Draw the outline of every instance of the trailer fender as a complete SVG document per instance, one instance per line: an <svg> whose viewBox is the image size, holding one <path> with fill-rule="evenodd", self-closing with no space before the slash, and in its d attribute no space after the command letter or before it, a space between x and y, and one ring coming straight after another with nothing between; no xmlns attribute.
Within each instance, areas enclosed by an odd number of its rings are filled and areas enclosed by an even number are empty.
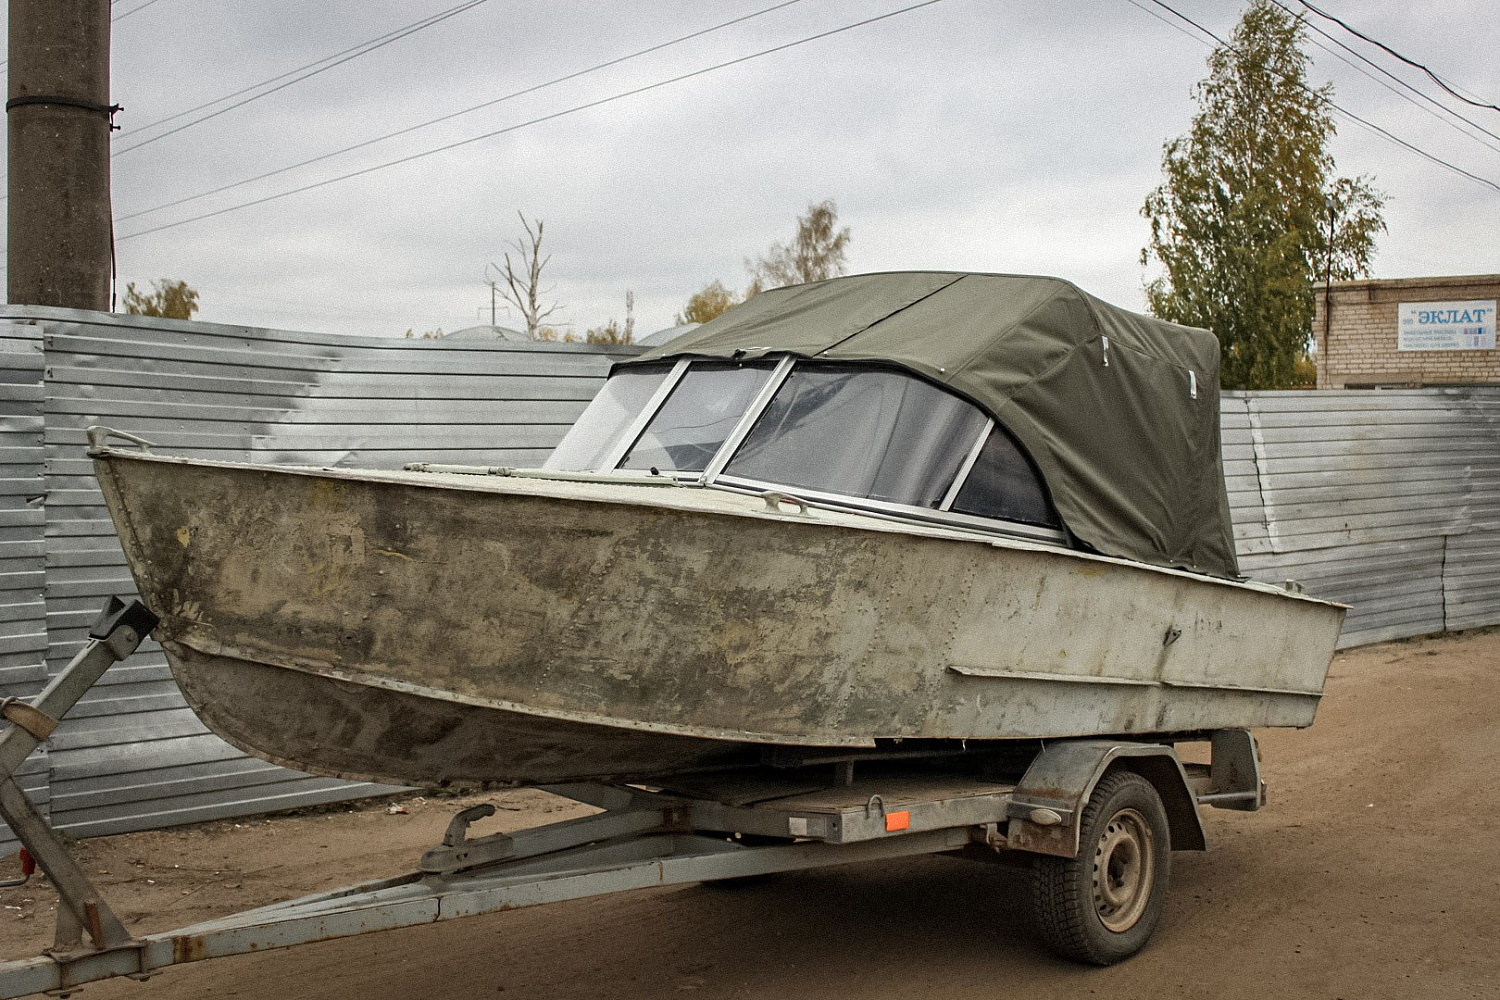
<svg viewBox="0 0 1500 1000"><path fill-rule="evenodd" d="M1048 742L1028 768L1011 797L1006 845L1010 849L1074 858L1079 852L1079 820L1097 783L1111 767L1134 771L1151 783L1162 800L1168 819L1173 850L1205 850L1206 836L1185 771L1174 749L1167 745L1091 739Z"/></svg>

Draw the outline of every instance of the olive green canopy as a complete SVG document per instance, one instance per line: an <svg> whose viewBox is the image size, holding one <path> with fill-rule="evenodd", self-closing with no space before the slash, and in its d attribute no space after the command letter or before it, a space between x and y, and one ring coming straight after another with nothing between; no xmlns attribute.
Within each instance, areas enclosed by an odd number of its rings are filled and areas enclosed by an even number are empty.
<svg viewBox="0 0 1500 1000"><path fill-rule="evenodd" d="M1168 323L1111 306L1062 279L1013 275L906 272L851 276L768 291L629 363L693 356L746 359L781 353L827 361L883 363L898 366L968 398L1016 436L1038 466L1065 527L1077 540L1100 553L1227 577L1238 575L1220 448L1218 343L1208 331Z"/></svg>

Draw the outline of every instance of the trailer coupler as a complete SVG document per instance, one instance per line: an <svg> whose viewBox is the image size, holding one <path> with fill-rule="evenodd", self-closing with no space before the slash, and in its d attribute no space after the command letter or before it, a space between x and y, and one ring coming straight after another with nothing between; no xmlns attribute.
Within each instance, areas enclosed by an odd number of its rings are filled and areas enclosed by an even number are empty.
<svg viewBox="0 0 1500 1000"><path fill-rule="evenodd" d="M56 730L60 720L113 664L130 656L158 623L158 618L137 600L128 604L111 597L89 632L87 644L32 702L8 697L0 702L0 716L12 724L0 731L0 814L23 845L23 874L28 860L41 867L59 893L55 940L47 955L63 964L93 955L120 950L139 950L143 943L132 937L58 837L14 781L15 773L33 750ZM8 884L22 884L25 878Z"/></svg>

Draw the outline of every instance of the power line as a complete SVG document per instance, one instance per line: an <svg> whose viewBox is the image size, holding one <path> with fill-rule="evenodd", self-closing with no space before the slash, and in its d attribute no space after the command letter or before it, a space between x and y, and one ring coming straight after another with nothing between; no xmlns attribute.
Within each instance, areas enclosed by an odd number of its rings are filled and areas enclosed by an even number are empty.
<svg viewBox="0 0 1500 1000"><path fill-rule="evenodd" d="M1316 90L1302 83L1301 87L1324 103L1335 112L1366 129L1379 135L1428 160L1500 193L1500 183L1478 175L1462 168L1394 135L1385 129L1349 111ZM1161 0L1150 0L1154 3L1211 38L1220 46L1233 52L1233 47L1218 35Z"/></svg>
<svg viewBox="0 0 1500 1000"><path fill-rule="evenodd" d="M1140 0L1126 0L1126 2L1140 10L1144 13L1182 35L1196 42L1203 42L1200 37L1193 34L1179 24L1147 6Z"/></svg>
<svg viewBox="0 0 1500 1000"><path fill-rule="evenodd" d="M1427 66L1409 58L1393 48L1351 26L1341 19L1322 10L1306 0L1299 0L1303 6L1317 15L1335 23L1357 37L1379 48L1404 63L1420 70L1449 94L1467 104L1477 107L1500 111L1500 105L1472 99L1457 90Z"/></svg>
<svg viewBox="0 0 1500 1000"><path fill-rule="evenodd" d="M488 0L466 0L456 6L424 18L388 33L261 82L139 127L143 131L259 89L273 83L277 85L168 130L112 152L111 156L119 156L173 135L348 62L479 6Z"/></svg>
<svg viewBox="0 0 1500 1000"><path fill-rule="evenodd" d="M796 4L803 0L783 0L773 5L609 60L530 86L482 103L344 147L286 166L117 217L121 222L157 212L275 176L426 128L430 126L626 62Z"/></svg>
<svg viewBox="0 0 1500 1000"><path fill-rule="evenodd" d="M118 22L160 1L161 0L145 0L145 2L132 9L112 16L111 21ZM8 65L9 59L7 58L0 62L0 70L4 70Z"/></svg>
<svg viewBox="0 0 1500 1000"><path fill-rule="evenodd" d="M277 86L172 129L110 153L112 158L180 132L361 56L482 4L487 0L466 0L460 4L344 50L234 92L139 127L139 130L145 130L261 88L277 81L286 80ZM0 192L0 202L8 199L8 191ZM289 80L285 79L299 73L304 74ZM0 173L0 183L7 176ZM313 67L320 67L303 73Z"/></svg>
<svg viewBox="0 0 1500 1000"><path fill-rule="evenodd" d="M371 173L573 114L714 72L882 21L919 9L935 5L943 0L923 0L890 12L864 19L686 73L641 86L469 138L277 193L135 232L118 238L120 242L255 206Z"/></svg>
<svg viewBox="0 0 1500 1000"><path fill-rule="evenodd" d="M117 14L112 17L112 22L118 22L151 6L160 0L145 0L147 1L127 11Z"/></svg>
<svg viewBox="0 0 1500 1000"><path fill-rule="evenodd" d="M1346 44L1315 24L1308 23L1308 27L1321 36L1432 106L1428 107L1419 103L1410 94L1403 93L1390 83L1379 79L1366 70L1314 39L1312 43L1350 67L1447 126L1493 151L1500 152L1500 148L1469 132L1444 115L1449 116L1496 140L1500 140L1500 135L1488 129L1438 100ZM1279 0L1270 1L1293 17L1301 17Z"/></svg>

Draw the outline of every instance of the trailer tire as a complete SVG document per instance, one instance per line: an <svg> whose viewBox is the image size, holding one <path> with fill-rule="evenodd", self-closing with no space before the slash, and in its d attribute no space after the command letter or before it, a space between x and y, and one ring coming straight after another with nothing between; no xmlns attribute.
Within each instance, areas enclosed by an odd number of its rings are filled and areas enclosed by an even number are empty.
<svg viewBox="0 0 1500 1000"><path fill-rule="evenodd" d="M1080 849L1076 859L1039 854L1033 862L1031 894L1034 925L1046 945L1064 958L1107 966L1135 954L1148 941L1164 910L1170 876L1170 834L1165 810L1156 789L1139 774L1115 769L1098 782L1081 816Z"/></svg>

